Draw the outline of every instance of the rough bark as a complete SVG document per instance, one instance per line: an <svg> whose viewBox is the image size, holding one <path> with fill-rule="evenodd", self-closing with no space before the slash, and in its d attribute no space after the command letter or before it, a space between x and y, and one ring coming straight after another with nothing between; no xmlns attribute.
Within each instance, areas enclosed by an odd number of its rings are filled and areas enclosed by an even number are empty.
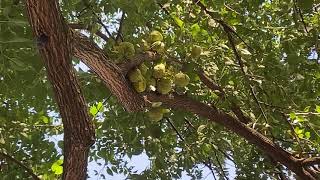
<svg viewBox="0 0 320 180"><path fill-rule="evenodd" d="M92 41L86 37L74 31L72 34L74 40L73 43L74 56L82 60L84 64L85 64L99 76L113 94L117 97L118 101L122 104L127 111L132 112L142 110L144 106L144 101L142 97L137 93L131 87L121 69L109 59L106 56L96 44L92 43Z"/></svg>
<svg viewBox="0 0 320 180"><path fill-rule="evenodd" d="M259 148L265 153L284 165L304 179L308 179L312 180L315 179L309 172L304 169L300 161L291 154L275 144L269 139L258 132L248 127L243 123L237 119L217 109L211 107L206 104L193 100L187 97L181 96L160 96L153 94L147 94L147 99L151 101L161 101L168 107L185 110L206 118L210 119L212 121L224 126L229 130L245 138L249 142L255 145ZM84 49L80 49L82 55L81 59L86 62L99 77L105 82L107 81L106 77L101 75L105 74L104 69L97 65L95 66L91 65L97 57L97 55L91 55L102 50L96 49L93 53L90 48L84 48L90 52L85 52ZM128 64L121 64L117 72L108 71L111 73L126 73L128 70L122 71L127 65ZM140 63L141 63L141 60L135 63L129 62L131 68ZM144 54L147 56L143 59L153 59L152 54ZM121 84L129 83L126 80L122 80ZM92 42L86 41L87 44ZM86 46L90 47L90 45L81 45ZM80 41L75 41L76 44ZM78 44L74 46L77 48ZM111 85L105 84L109 87ZM88 56L94 56L89 58ZM128 92L122 92L125 94Z"/></svg>
<svg viewBox="0 0 320 180"><path fill-rule="evenodd" d="M315 179L308 171L304 170L301 162L291 154L280 147L274 143L269 139L253 129L249 128L243 123L231 116L222 111L220 111L214 107L208 105L194 100L186 96L181 96L174 94L169 96L165 95L160 95L152 93L147 94L148 100L156 102L160 101L166 106L173 108L191 112L200 116L206 118L223 126L227 129L235 133L244 138L249 142L257 146L261 150L275 160L279 162L287 167L294 172L299 176L307 180L308 179L312 180Z"/></svg>
<svg viewBox="0 0 320 180"><path fill-rule="evenodd" d="M87 109L85 100L81 92L71 61L72 52L69 32L68 27L64 24L64 20L59 11L58 1L54 0L26 0L26 6L29 20L35 38L38 42L39 51L46 68L48 78L52 85L61 116L63 121L64 129L64 160L63 169L64 167L63 179L86 179L88 154L90 146L94 143L94 129Z"/></svg>
<svg viewBox="0 0 320 180"><path fill-rule="evenodd" d="M88 116L84 99L81 94L70 60L71 46L73 47L74 55L79 58L93 70L103 81L124 107L129 111L137 111L142 109L145 105L143 97L132 89L130 83L125 79L125 74L133 65L120 67L116 65L104 55L100 48L99 48L87 38L65 27L63 19L59 13L57 1L47 1L27 0L27 7L29 16L29 20L35 35L39 41L40 49L40 53L45 61L49 79L53 85L53 87L65 128L65 146L64 179L85 179L88 150L93 141L94 134L93 127ZM302 164L299 160L264 136L256 131L248 127L237 119L215 108L203 103L193 100L188 97L175 95L171 96L148 94L148 99L152 101L162 101L166 106L178 109L186 110L198 115L209 119L224 126L229 130L245 138L246 140L260 148L265 153L284 165L294 172L303 179L315 179L308 171L303 168ZM71 43L68 37L72 37L74 43ZM150 57L150 54L145 55Z"/></svg>

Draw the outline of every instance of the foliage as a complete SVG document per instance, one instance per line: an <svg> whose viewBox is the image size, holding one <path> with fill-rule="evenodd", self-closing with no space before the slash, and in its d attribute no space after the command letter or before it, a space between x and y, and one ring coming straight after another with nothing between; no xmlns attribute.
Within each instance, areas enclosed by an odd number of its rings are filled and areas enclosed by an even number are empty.
<svg viewBox="0 0 320 180"><path fill-rule="evenodd" d="M319 53L319 42L320 16L319 1L314 0L298 1L245 1L202 1L213 13L217 19L222 19L233 28L242 40L234 34L236 47L241 55L244 64L243 71L235 57L227 36L218 24L191 1L162 0L156 1L144 0L128 2L127 0L102 1L84 0L61 0L60 6L65 20L69 23L80 23L92 28L87 31L91 38L102 47L108 56L118 63L120 59L129 58L150 48L159 52L163 58L158 63L171 63L171 57L180 62L173 65L176 72L171 74L170 87L175 74L181 70L188 76L190 83L182 90L173 90L198 100L215 106L231 114L231 102L238 103L245 115L254 120L249 126L264 134L285 149L301 157L306 157L310 154L320 156L320 67L316 60L308 59L311 48ZM77 73L96 128L96 142L91 150L89 160L103 159L109 165L104 171L109 174L119 173L133 179L164 179L181 178L183 170L196 179L203 178L201 165L210 165L221 179L228 174L227 158L235 163L237 179L259 179L277 177L277 170L270 159L255 147L249 144L243 139L217 125L190 113L171 109L169 113L164 114L160 121L151 121L146 112L127 113L93 73L79 69ZM62 142L55 144L52 140L54 136L63 134L60 117L45 70L37 50L37 42L33 39L30 27L26 17L24 3L17 1L1 0L0 8L0 151L11 155L31 168L35 173L46 179L56 179L61 173L61 152L58 147L63 148ZM22 179L28 175L16 164L0 159L0 175L5 179ZM95 34L98 30L107 33L99 21L108 26L111 37L116 37L120 22L122 27L121 35L124 40L133 44L136 51L132 50L131 44L126 44L130 52L120 47L122 54L117 52L118 42L111 38L106 42ZM226 91L227 101L220 100L218 93L208 90L200 81L196 72L201 69ZM130 157L146 153L151 162L150 167L137 175L127 164L126 156ZM162 41L163 44L150 44L150 32L161 31L162 38L155 37L155 43ZM147 76L156 64L145 63L148 70L142 75ZM79 59L74 59L73 63L79 66ZM159 90L168 94L171 89ZM105 177L97 172L95 176ZM125 14L123 22L121 15Z"/></svg>

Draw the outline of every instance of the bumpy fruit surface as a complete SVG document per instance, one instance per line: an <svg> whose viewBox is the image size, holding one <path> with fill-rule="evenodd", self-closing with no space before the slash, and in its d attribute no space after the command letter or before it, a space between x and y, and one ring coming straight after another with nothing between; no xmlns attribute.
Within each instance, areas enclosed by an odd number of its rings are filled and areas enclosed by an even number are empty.
<svg viewBox="0 0 320 180"><path fill-rule="evenodd" d="M138 82L143 80L143 76L140 70L136 68L136 69L133 70L129 72L128 76L130 81L133 82Z"/></svg>
<svg viewBox="0 0 320 180"><path fill-rule="evenodd" d="M157 78L161 78L165 75L166 67L165 69L165 64L161 63L157 65L155 67L154 65L153 73L153 77Z"/></svg>
<svg viewBox="0 0 320 180"><path fill-rule="evenodd" d="M164 43L160 41L155 41L157 42L152 43L151 48L152 50L157 52L158 53L163 53L165 50L165 44Z"/></svg>
<svg viewBox="0 0 320 180"><path fill-rule="evenodd" d="M139 66L139 70L140 70L142 75L146 75L147 72L149 68L143 63L142 62Z"/></svg>
<svg viewBox="0 0 320 180"><path fill-rule="evenodd" d="M144 78L140 81L136 82L133 83L133 85L135 89L138 93L144 92L146 89L146 80Z"/></svg>
<svg viewBox="0 0 320 180"><path fill-rule="evenodd" d="M181 72L179 74L178 72L175 76L175 85L178 87L184 87L188 85L190 81L190 79L188 75Z"/></svg>
<svg viewBox="0 0 320 180"><path fill-rule="evenodd" d="M129 42L121 42L120 44L119 42L118 50L120 54L127 58L132 58L130 57L134 56L135 52L135 49L133 44Z"/></svg>
<svg viewBox="0 0 320 180"><path fill-rule="evenodd" d="M172 89L172 80L169 78L165 78L167 77L160 79L157 84L157 91L162 94L168 94Z"/></svg>
<svg viewBox="0 0 320 180"><path fill-rule="evenodd" d="M158 107L156 108L154 108L150 109L148 113L147 114L150 119L151 120L155 122L156 122L160 121L163 117L163 112L162 108Z"/></svg>
<svg viewBox="0 0 320 180"><path fill-rule="evenodd" d="M162 34L158 31L152 31L149 36L149 39L151 43L158 41L162 41L163 39L163 38Z"/></svg>
<svg viewBox="0 0 320 180"><path fill-rule="evenodd" d="M191 56L194 58L196 58L200 56L202 51L202 48L199 46L195 45L192 47Z"/></svg>

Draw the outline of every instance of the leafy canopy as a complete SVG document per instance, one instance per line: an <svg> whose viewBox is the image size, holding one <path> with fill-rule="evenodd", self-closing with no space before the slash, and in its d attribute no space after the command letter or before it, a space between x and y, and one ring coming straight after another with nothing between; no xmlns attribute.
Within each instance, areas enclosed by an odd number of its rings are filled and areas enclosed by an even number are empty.
<svg viewBox="0 0 320 180"><path fill-rule="evenodd" d="M120 21L122 28L121 36L124 41L132 43L138 53L143 51L142 39L147 41L150 33L154 30L161 32L165 46L165 57L173 57L183 63L185 67L175 66L191 77L186 92L190 97L230 112L231 102L238 104L246 115L255 121L249 125L291 152L305 158L310 154L319 155L320 147L320 102L320 66L310 56L310 51L319 52L319 42L320 16L319 1L314 0L296 1L245 1L202 1L215 16L230 25L242 39L235 36L235 44L243 59L244 67L241 69L228 42L228 37L216 21L191 1L156 1L144 0L128 2L127 0L102 1L82 0L60 0L60 6L65 20L69 23L84 24L90 30L86 33L117 63L119 56L116 51L117 42L110 37L106 42L95 33L99 30L109 36L116 37ZM127 113L94 74L80 69L77 73L96 128L96 142L90 153L90 161L103 159L109 165L99 164L104 170L102 174L95 170L94 176L105 177L105 172L111 175L117 173L133 178L164 179L179 178L184 170L192 178L201 178L203 164L212 166L216 175L222 177L228 174L227 160L234 162L237 179L258 179L276 176L277 170L270 160L257 149L238 136L213 123L187 112L172 110L159 122L151 121L145 113ZM31 167L35 174L41 175L45 179L55 179L62 173L61 156L62 141L55 141L55 136L63 134L61 122L50 85L46 76L46 72L37 51L36 41L32 37L32 32L26 17L24 3L17 1L1 0L0 6L0 152L13 155L17 159ZM196 73L201 67L216 83L223 87L227 95L228 101L221 100L216 92L208 90L200 81ZM15 163L0 160L1 168L0 175L5 179L20 179L27 176ZM149 157L151 165L140 174L136 174L125 158L145 154ZM200 57L192 58L190 54L194 45L200 46L202 50ZM106 25L110 34L108 34L99 21ZM73 63L79 66L79 59L74 59ZM184 138L178 137L177 132Z"/></svg>

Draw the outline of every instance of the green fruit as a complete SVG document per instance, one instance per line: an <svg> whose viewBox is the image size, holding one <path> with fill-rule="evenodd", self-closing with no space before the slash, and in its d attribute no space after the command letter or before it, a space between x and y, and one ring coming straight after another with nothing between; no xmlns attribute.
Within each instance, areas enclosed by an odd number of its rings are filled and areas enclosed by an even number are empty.
<svg viewBox="0 0 320 180"><path fill-rule="evenodd" d="M133 44L129 42L120 42L118 48L117 48L119 53L123 56L127 58L132 58L130 57L134 56L135 52L135 49Z"/></svg>
<svg viewBox="0 0 320 180"><path fill-rule="evenodd" d="M158 31L152 31L149 36L150 42L152 43L158 41L162 41L163 39L163 38L162 34Z"/></svg>
<svg viewBox="0 0 320 180"><path fill-rule="evenodd" d="M160 79L157 84L157 91L162 94L167 94L171 91L172 87L172 80L168 78L165 77L165 78Z"/></svg>
<svg viewBox="0 0 320 180"><path fill-rule="evenodd" d="M154 42L151 46L151 49L156 52L159 53L163 53L165 50L165 44L164 43L160 41L158 41Z"/></svg>
<svg viewBox="0 0 320 180"><path fill-rule="evenodd" d="M156 88L156 80L154 78L150 78L149 80L148 78L147 84L148 90L156 91L154 90L156 90L155 86Z"/></svg>
<svg viewBox="0 0 320 180"><path fill-rule="evenodd" d="M165 74L166 70L165 68L165 64L161 63L157 65L156 65L153 70L153 77L158 78L162 78Z"/></svg>
<svg viewBox="0 0 320 180"><path fill-rule="evenodd" d="M133 70L129 72L128 76L130 81L133 82L138 82L143 80L143 76L140 70L136 68L136 69Z"/></svg>
<svg viewBox="0 0 320 180"><path fill-rule="evenodd" d="M138 93L144 92L146 89L146 81L143 77L143 80L136 82L133 83L133 85L135 89Z"/></svg>
<svg viewBox="0 0 320 180"><path fill-rule="evenodd" d="M190 81L190 79L188 75L181 72L179 74L178 72L175 76L175 85L178 87L184 87L188 85Z"/></svg>
<svg viewBox="0 0 320 180"><path fill-rule="evenodd" d="M144 63L141 63L139 66L139 70L140 70L142 75L146 75L146 74L149 69Z"/></svg>
<svg viewBox="0 0 320 180"><path fill-rule="evenodd" d="M162 108L158 107L159 108L154 108L150 109L148 113L147 114L151 121L157 122L161 120L163 117L163 115Z"/></svg>
<svg viewBox="0 0 320 180"><path fill-rule="evenodd" d="M202 49L200 46L195 45L192 47L191 56L191 57L196 58L197 58L201 55Z"/></svg>

